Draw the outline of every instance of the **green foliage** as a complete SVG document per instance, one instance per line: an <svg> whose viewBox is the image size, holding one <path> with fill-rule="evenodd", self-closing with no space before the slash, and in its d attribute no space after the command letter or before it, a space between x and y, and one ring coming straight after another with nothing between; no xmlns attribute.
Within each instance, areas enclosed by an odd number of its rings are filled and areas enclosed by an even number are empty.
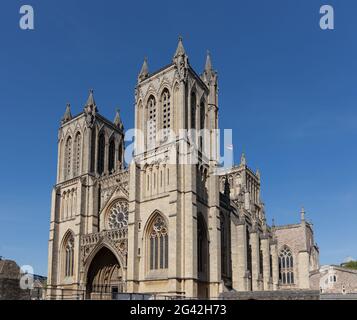
<svg viewBox="0 0 357 320"><path fill-rule="evenodd" d="M343 267L351 269L357 270L357 261L350 261L348 262L343 264Z"/></svg>

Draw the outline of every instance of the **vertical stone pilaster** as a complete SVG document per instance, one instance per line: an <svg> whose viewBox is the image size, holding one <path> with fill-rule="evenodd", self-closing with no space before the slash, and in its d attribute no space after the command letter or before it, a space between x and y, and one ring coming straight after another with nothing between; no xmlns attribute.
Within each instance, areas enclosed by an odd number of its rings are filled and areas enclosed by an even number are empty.
<svg viewBox="0 0 357 320"><path fill-rule="evenodd" d="M269 241L269 237L267 234L263 234L261 238L261 244L263 256L263 290L267 291L271 289L270 286L271 282L270 275L270 267L271 269L270 262L270 252Z"/></svg>
<svg viewBox="0 0 357 320"><path fill-rule="evenodd" d="M244 221L240 220L236 223L231 222L232 230L232 240L231 244L232 248L232 282L233 288L237 291L248 291L247 266L247 254L246 225Z"/></svg>
<svg viewBox="0 0 357 320"><path fill-rule="evenodd" d="M257 230L253 228L252 233L251 231L250 239L252 250L252 290L255 291L259 291L260 287L259 282L260 282L259 271L260 256L259 247L259 234Z"/></svg>
<svg viewBox="0 0 357 320"><path fill-rule="evenodd" d="M310 288L309 277L309 254L307 251L303 250L298 253L298 285L299 289L308 289Z"/></svg>
<svg viewBox="0 0 357 320"><path fill-rule="evenodd" d="M272 276L273 290L278 290L279 286L279 271L277 246L277 242L276 240L272 240L270 246L272 258Z"/></svg>

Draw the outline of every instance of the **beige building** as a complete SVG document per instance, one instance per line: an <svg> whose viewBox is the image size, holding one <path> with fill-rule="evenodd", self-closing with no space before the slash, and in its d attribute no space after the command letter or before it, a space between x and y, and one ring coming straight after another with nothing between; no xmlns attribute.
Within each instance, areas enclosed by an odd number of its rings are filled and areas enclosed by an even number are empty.
<svg viewBox="0 0 357 320"><path fill-rule="evenodd" d="M49 245L48 298L109 298L115 292L144 293L192 297L217 297L224 291L264 291L290 288L310 289L309 273L318 267L318 250L314 242L312 226L302 216L300 224L284 226L267 226L264 205L260 198L260 173L251 171L243 154L239 165L223 170L219 168L217 129L218 125L218 90L217 73L213 69L209 53L202 75L198 75L190 65L181 38L171 63L153 73L149 73L147 61L142 66L135 91L135 106L131 112L135 113L135 144L133 150L124 147L124 128L118 111L113 122L101 116L91 91L82 112L73 117L68 104L58 132L58 159L57 180L53 189ZM133 157L127 168L124 162L132 153Z"/></svg>
<svg viewBox="0 0 357 320"><path fill-rule="evenodd" d="M324 265L318 270L317 270L310 275L311 281L311 285L313 289L320 290L321 294L329 294L342 295L353 294L357 297L357 270L350 269L339 266L331 265Z"/></svg>

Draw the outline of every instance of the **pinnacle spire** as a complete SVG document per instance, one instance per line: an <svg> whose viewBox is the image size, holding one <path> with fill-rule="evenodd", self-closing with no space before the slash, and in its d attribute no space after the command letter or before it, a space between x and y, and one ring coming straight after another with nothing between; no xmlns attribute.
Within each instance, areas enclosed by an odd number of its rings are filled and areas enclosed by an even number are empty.
<svg viewBox="0 0 357 320"><path fill-rule="evenodd" d="M179 56L182 56L186 54L185 51L183 44L182 37L183 36L179 36L178 41L178 45L176 51L174 55L174 59L175 58Z"/></svg>
<svg viewBox="0 0 357 320"><path fill-rule="evenodd" d="M244 151L241 156L241 160L240 164L242 165L246 165L246 157Z"/></svg>
<svg viewBox="0 0 357 320"><path fill-rule="evenodd" d="M206 72L211 71L212 71L212 65L211 56L209 50L207 50L207 54L206 58L205 69Z"/></svg>
<svg viewBox="0 0 357 320"><path fill-rule="evenodd" d="M144 80L149 74L147 59L147 57L145 57L144 60L141 70L139 74L138 79L140 81Z"/></svg>
<svg viewBox="0 0 357 320"><path fill-rule="evenodd" d="M260 171L258 168L256 171L256 175L259 180L260 178Z"/></svg>
<svg viewBox="0 0 357 320"><path fill-rule="evenodd" d="M304 207L302 207L300 213L300 215L301 221L305 221L305 211Z"/></svg>
<svg viewBox="0 0 357 320"><path fill-rule="evenodd" d="M67 122L71 120L72 119L71 108L70 110L70 105L71 104L67 103L66 108L64 115L62 119L62 124Z"/></svg>
<svg viewBox="0 0 357 320"><path fill-rule="evenodd" d="M122 127L123 126L120 116L120 111L118 107L116 110L116 112L114 122L115 125L119 127Z"/></svg>
<svg viewBox="0 0 357 320"><path fill-rule="evenodd" d="M95 106L96 104L95 102L93 93L94 93L93 89L91 89L89 90L89 94L86 104L86 106Z"/></svg>

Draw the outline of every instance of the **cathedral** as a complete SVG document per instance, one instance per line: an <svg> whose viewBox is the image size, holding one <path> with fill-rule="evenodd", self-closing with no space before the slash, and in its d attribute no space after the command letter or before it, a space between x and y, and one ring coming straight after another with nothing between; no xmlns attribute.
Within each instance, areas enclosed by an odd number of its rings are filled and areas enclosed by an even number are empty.
<svg viewBox="0 0 357 320"><path fill-rule="evenodd" d="M146 58L137 79L134 110L135 128L124 133L124 127L118 109L113 122L100 115L92 89L81 113L72 117L71 106L67 105L58 133L57 179L52 191L49 244L47 299L110 299L121 293L136 293L175 298L216 298L225 292L248 292L310 289L310 275L319 268L319 251L314 239L312 224L305 219L305 210L301 209L298 223L279 226L267 224L264 206L260 196L260 172L249 169L244 153L239 164L220 169L218 133L219 125L218 76L212 65L211 56L207 53L204 71L199 75L191 66L180 37L171 63L154 72L150 72ZM133 138L130 148L126 142Z"/></svg>

